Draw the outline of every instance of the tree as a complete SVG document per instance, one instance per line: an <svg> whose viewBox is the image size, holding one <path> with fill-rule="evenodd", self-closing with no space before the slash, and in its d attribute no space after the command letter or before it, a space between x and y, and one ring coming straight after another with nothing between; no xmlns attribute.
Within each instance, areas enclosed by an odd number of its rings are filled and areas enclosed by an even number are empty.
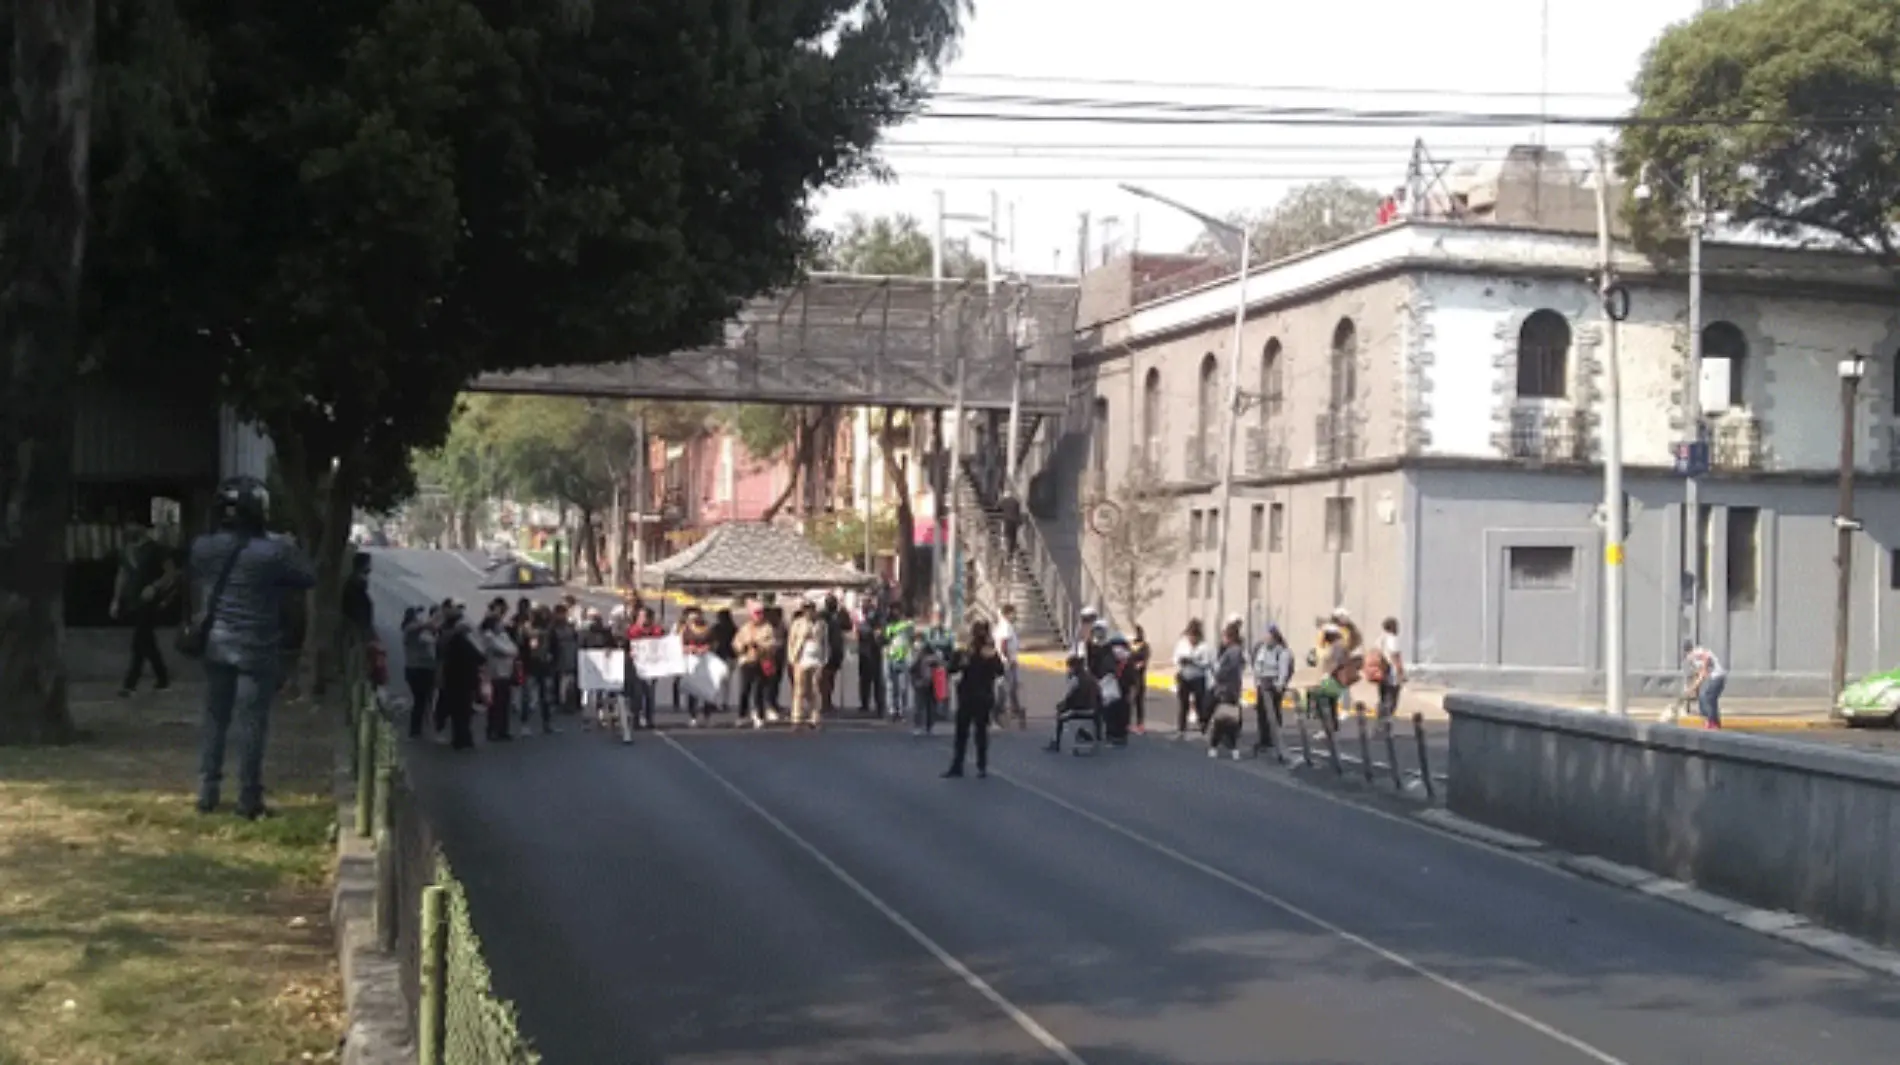
<svg viewBox="0 0 1900 1065"><path fill-rule="evenodd" d="M1644 183L1652 195L1630 201L1624 210L1639 241L1653 248L1677 242L1683 230L1691 173L1701 172L1706 209L1732 223L1772 234L1835 243L1872 253L1890 268L1900 268L1893 228L1900 196L1900 126L1895 123L1894 85L1900 77L1900 8L1886 0L1757 0L1730 8L1712 8L1663 32L1645 57L1633 87L1639 99L1633 124L1622 132L1616 163L1627 188Z"/></svg>
<svg viewBox="0 0 1900 1065"><path fill-rule="evenodd" d="M1383 194L1345 179L1332 179L1296 188L1272 208L1257 212L1234 212L1225 219L1231 223L1245 227L1250 234L1252 258L1258 262L1284 258L1369 230L1376 225ZM1188 249L1199 255L1224 255L1222 247L1211 234L1202 233Z"/></svg>
<svg viewBox="0 0 1900 1065"><path fill-rule="evenodd" d="M59 655L66 528L70 515L78 292L86 238L94 17L93 0L17 0L10 12L10 71L11 117L6 239L2 245L6 283L0 302L0 474L0 694L0 745L62 743L75 737Z"/></svg>
<svg viewBox="0 0 1900 1065"><path fill-rule="evenodd" d="M1166 487L1152 472L1134 465L1119 483L1091 511L1091 526L1095 529L1102 570L1100 576L1105 595L1125 626L1140 625L1143 614L1161 596L1167 579L1173 575L1186 556L1187 542L1177 523L1175 497L1166 493Z"/></svg>
<svg viewBox="0 0 1900 1065"><path fill-rule="evenodd" d="M101 119L93 139L94 257L89 264L88 341L124 381L144 374L213 391L268 430L321 572L318 625L331 630L352 506L382 507L409 490L408 456L444 443L459 390L473 374L549 363L596 363L668 352L710 341L743 298L789 281L808 255L811 194L866 171L881 129L910 115L958 36L968 0L793 0L745 9L618 0L530 5L492 0L398 0L350 5L229 5L200 0L158 5L106 0L100 21ZM45 0L0 0L36 12Z"/></svg>
<svg viewBox="0 0 1900 1065"><path fill-rule="evenodd" d="M862 513L856 510L839 510L818 515L806 523L804 530L805 537L829 556L838 561L862 565L868 572L871 562L865 558L865 523ZM889 543L895 535L894 515L874 510L870 523L871 543Z"/></svg>
<svg viewBox="0 0 1900 1065"><path fill-rule="evenodd" d="M903 213L873 216L853 212L835 233L828 234L818 267L826 271L879 276L931 277L933 264L933 240L916 217ZM986 268L985 260L971 253L968 239L946 239L944 253L944 277L962 279L983 279Z"/></svg>

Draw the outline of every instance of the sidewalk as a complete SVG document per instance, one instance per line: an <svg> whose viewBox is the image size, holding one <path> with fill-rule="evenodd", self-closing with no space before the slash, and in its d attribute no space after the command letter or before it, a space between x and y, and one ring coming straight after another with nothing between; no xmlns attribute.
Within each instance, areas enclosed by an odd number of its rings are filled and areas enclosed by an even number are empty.
<svg viewBox="0 0 1900 1065"><path fill-rule="evenodd" d="M1810 698L1763 698L1731 697L1722 699L1722 715L1728 728L1755 731L1779 731L1834 727L1823 701ZM1420 683L1405 686L1402 697L1402 712L1423 714L1427 720L1449 720L1443 704L1451 689ZM1588 696L1516 691L1485 691L1486 695L1563 709L1601 710L1602 699ZM1630 716L1640 719L1659 720L1674 702L1662 697L1639 697L1630 699ZM1039 671L1060 673L1065 670L1064 657L1060 653L1025 652L1019 657L1023 666ZM1154 690L1173 692L1174 670L1158 669L1149 671L1148 686ZM1318 680L1311 670L1301 670L1294 675L1294 686L1303 687ZM1255 698L1250 684L1243 700L1250 706Z"/></svg>

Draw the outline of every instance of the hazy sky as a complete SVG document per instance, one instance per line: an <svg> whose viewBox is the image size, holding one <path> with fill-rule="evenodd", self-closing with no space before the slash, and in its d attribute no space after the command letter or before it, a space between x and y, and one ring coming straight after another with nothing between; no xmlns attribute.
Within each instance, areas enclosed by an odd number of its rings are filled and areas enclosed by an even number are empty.
<svg viewBox="0 0 1900 1065"><path fill-rule="evenodd" d="M1182 119L1232 116L1177 110L1182 105L1318 108L1497 115L1538 114L1545 83L1553 115L1604 116L1628 109L1627 88L1644 50L1662 29L1694 12L1698 0L1549 0L1548 80L1541 56L1543 0L1329 0L1317 4L1246 0L1175 0L1139 4L1102 0L978 0L960 57L948 69L935 110L980 115L1075 113L1074 106L998 101L994 96L1174 104L1165 122L1131 122L1128 117L1158 112L1121 110L1121 121L1080 123L924 117L890 133L885 154L899 180L832 192L821 201L821 221L833 225L848 212L910 212L930 224L935 189L946 192L950 213L987 215L991 190L1016 209L1016 265L1024 270L1073 269L1080 211L1115 217L1124 243L1138 223L1142 249L1175 251L1199 231L1195 222L1120 192L1117 182L1137 183L1211 213L1272 204L1294 185L1330 176L1348 177L1385 191L1402 183L1413 140L1421 137L1440 159L1490 158L1539 136L1537 126L1474 128L1424 124L1402 117L1377 128L1355 118L1322 126L1182 124ZM1547 143L1582 149L1605 131L1561 125L1548 128ZM967 234L974 223L954 222L951 237Z"/></svg>

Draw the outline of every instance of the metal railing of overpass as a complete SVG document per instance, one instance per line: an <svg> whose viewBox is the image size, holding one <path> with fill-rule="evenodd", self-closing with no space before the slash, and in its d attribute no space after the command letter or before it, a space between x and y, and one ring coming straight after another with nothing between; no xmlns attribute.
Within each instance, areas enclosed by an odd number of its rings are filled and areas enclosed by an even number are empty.
<svg viewBox="0 0 1900 1065"><path fill-rule="evenodd" d="M1022 411L1057 415L1065 409L1070 394L1078 286L1000 277L991 292L983 281L933 281L928 278L814 274L793 288L749 301L716 346L598 366L551 366L477 378L471 390L503 393L813 405L881 406L916 409L952 407L957 399L958 355L963 361L963 405L970 410L1007 410L1020 372Z"/></svg>

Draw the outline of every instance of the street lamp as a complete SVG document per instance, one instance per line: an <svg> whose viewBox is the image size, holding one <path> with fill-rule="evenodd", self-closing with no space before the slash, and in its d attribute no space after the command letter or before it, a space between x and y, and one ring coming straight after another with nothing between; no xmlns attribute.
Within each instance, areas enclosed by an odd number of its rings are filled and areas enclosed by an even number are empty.
<svg viewBox="0 0 1900 1065"><path fill-rule="evenodd" d="M1201 223L1230 254L1237 254L1239 261L1232 335L1232 349L1226 401L1223 409L1221 473L1216 502L1220 516L1217 529L1215 597L1213 617L1220 628L1224 629L1226 623L1225 600L1233 491L1236 452L1235 439L1242 400L1240 387L1244 326L1248 304L1246 289L1251 262L1249 234L1244 227L1202 212L1145 188L1123 183L1119 188L1130 194L1181 212Z"/></svg>
<svg viewBox="0 0 1900 1065"><path fill-rule="evenodd" d="M1855 429L1859 386L1866 373L1866 358L1854 353L1836 364L1841 383L1842 425L1839 460L1839 502L1835 524L1837 535L1837 578L1834 643L1831 682L1830 715L1838 714L1840 697L1845 687L1849 651L1852 583L1852 555L1855 534L1862 526L1854 516L1854 484L1856 453Z"/></svg>

